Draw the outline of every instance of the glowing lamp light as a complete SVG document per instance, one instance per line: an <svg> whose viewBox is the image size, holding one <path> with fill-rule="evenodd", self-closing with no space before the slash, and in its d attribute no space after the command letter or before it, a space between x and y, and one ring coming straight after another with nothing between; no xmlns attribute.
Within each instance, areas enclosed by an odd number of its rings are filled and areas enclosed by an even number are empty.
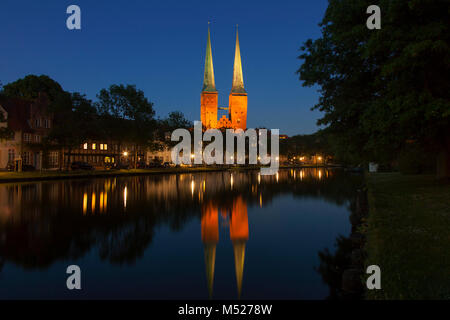
<svg viewBox="0 0 450 320"><path fill-rule="evenodd" d="M124 151L123 154L123 156L127 157L128 156L128 152L126 151Z"/></svg>

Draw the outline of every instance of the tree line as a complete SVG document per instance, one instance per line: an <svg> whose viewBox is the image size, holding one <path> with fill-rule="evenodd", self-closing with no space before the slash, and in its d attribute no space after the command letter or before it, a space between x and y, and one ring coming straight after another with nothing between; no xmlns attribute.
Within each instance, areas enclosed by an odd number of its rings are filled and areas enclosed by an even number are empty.
<svg viewBox="0 0 450 320"><path fill-rule="evenodd" d="M320 99L313 108L322 111L324 116L317 122L325 127L336 153L341 157L355 163L374 161L380 163L409 162L419 171L424 162L435 161L438 176L450 178L450 22L449 2L441 0L419 1L395 0L360 1L348 0L330 0L324 17L320 24L321 35L317 40L308 39L301 48L302 64L297 72L304 86L319 86ZM378 5L381 9L381 30L369 30L366 26L366 8L370 5Z"/></svg>

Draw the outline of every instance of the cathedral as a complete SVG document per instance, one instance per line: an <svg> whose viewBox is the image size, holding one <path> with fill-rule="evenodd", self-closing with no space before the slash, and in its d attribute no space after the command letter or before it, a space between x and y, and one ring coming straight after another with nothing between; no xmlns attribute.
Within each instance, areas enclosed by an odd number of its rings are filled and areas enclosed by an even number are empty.
<svg viewBox="0 0 450 320"><path fill-rule="evenodd" d="M208 34L206 50L203 87L201 95L201 121L203 126L207 129L218 129L223 128L240 129L245 130L247 118L247 94L244 88L243 76L239 42L238 31L236 31L236 42L234 63L232 88L229 97L229 107L218 107L218 93L215 86L214 73L210 35L210 31L208 26ZM218 120L218 110L228 110L228 118L225 114Z"/></svg>

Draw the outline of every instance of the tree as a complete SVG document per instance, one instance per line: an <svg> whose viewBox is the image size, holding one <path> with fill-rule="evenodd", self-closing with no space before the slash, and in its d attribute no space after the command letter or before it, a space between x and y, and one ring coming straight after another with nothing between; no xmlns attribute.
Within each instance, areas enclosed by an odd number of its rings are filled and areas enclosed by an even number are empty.
<svg viewBox="0 0 450 320"><path fill-rule="evenodd" d="M193 127L193 125L192 121L186 119L183 113L179 111L172 111L174 112L170 112L166 121L167 121L167 125L169 129L174 130L180 128L188 129L192 127Z"/></svg>
<svg viewBox="0 0 450 320"><path fill-rule="evenodd" d="M62 88L59 83L55 81L49 77L45 75L38 76L34 75L29 75L24 78L18 80L14 82L8 84L3 87L3 96L11 98L17 98L29 101L34 101L38 98L40 94L45 93L47 96L51 105L64 90Z"/></svg>
<svg viewBox="0 0 450 320"><path fill-rule="evenodd" d="M177 129L181 128L185 129L189 129L193 127L193 123L190 120L186 119L183 113L179 111L174 111L169 113L168 117L163 119L158 119L157 124L157 130L155 134L157 140L162 143L156 144L154 150L161 150L165 147L169 147L173 146L178 142L173 142L167 139L167 134Z"/></svg>
<svg viewBox="0 0 450 320"><path fill-rule="evenodd" d="M7 120L4 113L2 112L0 112L0 140L7 139L11 138L13 133L9 128L7 125Z"/></svg>
<svg viewBox="0 0 450 320"><path fill-rule="evenodd" d="M320 124L327 125L340 149L363 160L391 161L411 142L420 144L424 150L438 152L438 176L450 177L450 65L450 35L448 2L437 0L424 1L388 0L374 1L330 0L325 16L320 24L322 35L319 39L306 41L302 47L302 54L298 57L305 61L297 72L304 86L319 85L321 95L318 103L314 108L324 112L324 116L319 120ZM381 9L382 21L380 30L369 30L366 26L366 7L376 3Z"/></svg>
<svg viewBox="0 0 450 320"><path fill-rule="evenodd" d="M139 90L133 85L112 85L107 89L102 89L97 96L99 100L97 108L105 124L105 131L108 135L121 144L126 142L134 145L135 154L134 165L136 167L138 152L138 148L145 149L153 144L154 132L156 127L154 118L155 112L153 108L153 103L146 98L143 91Z"/></svg>
<svg viewBox="0 0 450 320"><path fill-rule="evenodd" d="M99 137L98 122L98 118L96 110L91 101L86 98L86 96L79 93L72 93L62 92L56 98L52 110L54 117L53 126L47 139L46 147L51 148L62 149L67 152L67 156L66 169L68 169L71 159L71 154L72 150L78 147L86 141L86 138L94 138Z"/></svg>

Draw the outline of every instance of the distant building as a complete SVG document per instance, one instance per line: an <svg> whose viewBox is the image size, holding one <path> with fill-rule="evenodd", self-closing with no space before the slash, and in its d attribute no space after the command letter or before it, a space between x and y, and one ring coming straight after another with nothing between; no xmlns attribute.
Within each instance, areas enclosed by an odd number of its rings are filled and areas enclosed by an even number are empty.
<svg viewBox="0 0 450 320"><path fill-rule="evenodd" d="M42 169L44 156L47 156L48 166L57 166L59 161L58 156L58 152L54 152L44 155L42 148L42 141L48 135L52 125L52 117L47 111L48 101L44 95L39 95L38 99L33 102L17 99L10 99L4 98L0 100L0 112L3 113L3 117L6 121L0 125L5 126L11 130L11 137L0 141L0 169L4 169L10 166L22 167L24 165L32 166L36 169Z"/></svg>
<svg viewBox="0 0 450 320"><path fill-rule="evenodd" d="M99 139L98 140L86 139L86 141L77 148L70 150L62 150L64 158L63 162L65 167L70 166L71 163L77 161L86 162L99 169L106 168L118 164L134 166L135 163L140 162L146 162L146 151L132 144L126 144L104 139L103 140Z"/></svg>
<svg viewBox="0 0 450 320"><path fill-rule="evenodd" d="M245 130L247 127L247 94L244 88L243 76L239 42L238 31L236 31L236 42L233 75L232 88L229 97L229 107L218 108L218 93L215 86L214 70L213 65L211 45L210 35L210 31L208 26L208 34L205 61L204 80L201 96L201 120L202 124L206 129L217 128L226 128L241 129ZM218 120L218 110L228 110L228 116L224 115Z"/></svg>

